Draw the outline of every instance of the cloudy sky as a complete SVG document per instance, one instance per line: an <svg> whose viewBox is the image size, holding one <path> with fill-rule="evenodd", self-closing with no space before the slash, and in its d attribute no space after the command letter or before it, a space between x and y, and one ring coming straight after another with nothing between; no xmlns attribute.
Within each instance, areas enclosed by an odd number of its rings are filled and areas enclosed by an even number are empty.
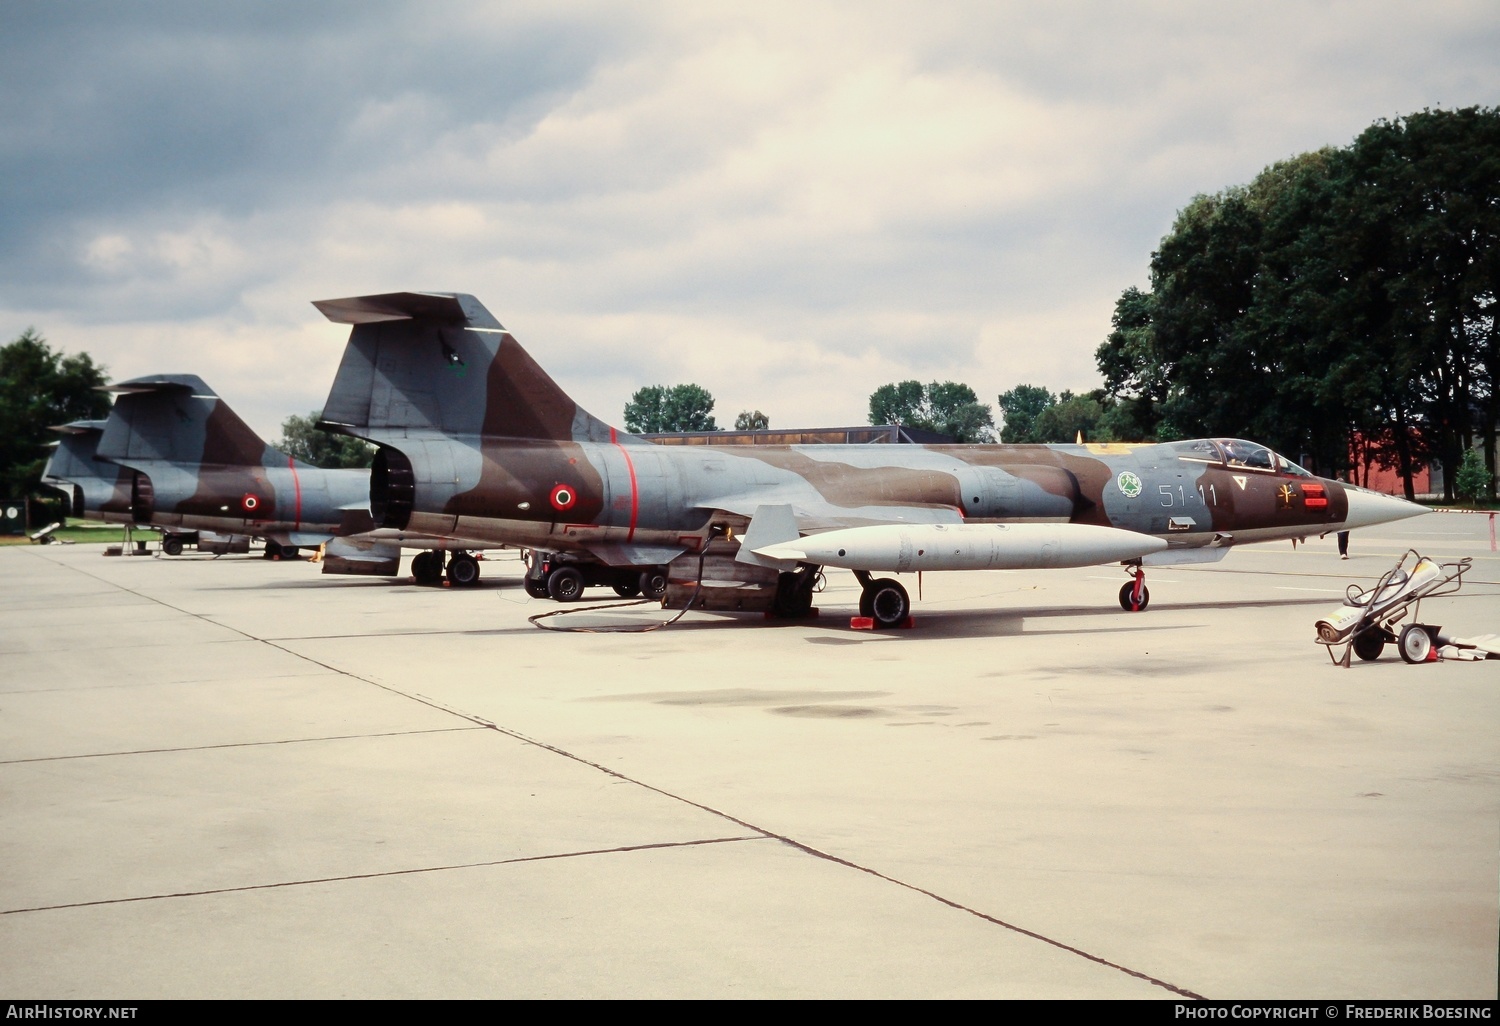
<svg viewBox="0 0 1500 1026"><path fill-rule="evenodd" d="M321 407L348 331L318 316L310 300L410 289L473 292L584 407L614 423L637 386L695 381L716 395L721 425L753 406L781 427L863 423L873 389L903 378L967 381L986 402L1020 382L1083 390L1099 385L1093 359L1121 290L1146 283L1150 254L1191 196L1246 182L1267 164L1322 145L1345 145L1374 120L1436 107L1500 104L1500 6L1492 0L1399 2L767 3L423 2L90 3L6 0L0 17L0 341L33 324L64 351L87 350L118 379L153 372L197 372L270 439L285 416Z"/></svg>

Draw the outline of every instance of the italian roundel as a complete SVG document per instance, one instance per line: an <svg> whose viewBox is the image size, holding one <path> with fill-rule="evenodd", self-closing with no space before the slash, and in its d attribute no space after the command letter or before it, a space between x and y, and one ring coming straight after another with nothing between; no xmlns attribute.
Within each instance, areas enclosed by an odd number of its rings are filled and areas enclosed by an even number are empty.
<svg viewBox="0 0 1500 1026"><path fill-rule="evenodd" d="M577 498L577 494L573 487L565 484L556 484L550 494L550 503L557 511L567 511L575 505Z"/></svg>
<svg viewBox="0 0 1500 1026"><path fill-rule="evenodd" d="M258 510L261 504L260 498L253 493L245 493L241 501L241 506L244 511L252 513Z"/></svg>

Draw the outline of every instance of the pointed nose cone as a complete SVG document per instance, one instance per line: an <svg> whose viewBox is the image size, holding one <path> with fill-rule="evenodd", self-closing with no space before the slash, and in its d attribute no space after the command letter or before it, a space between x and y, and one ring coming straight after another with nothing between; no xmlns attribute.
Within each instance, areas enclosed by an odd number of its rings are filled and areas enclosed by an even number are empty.
<svg viewBox="0 0 1500 1026"><path fill-rule="evenodd" d="M1345 485L1345 491L1348 502L1348 511L1343 527L1350 529L1388 523L1421 515L1431 512L1430 508L1396 497Z"/></svg>

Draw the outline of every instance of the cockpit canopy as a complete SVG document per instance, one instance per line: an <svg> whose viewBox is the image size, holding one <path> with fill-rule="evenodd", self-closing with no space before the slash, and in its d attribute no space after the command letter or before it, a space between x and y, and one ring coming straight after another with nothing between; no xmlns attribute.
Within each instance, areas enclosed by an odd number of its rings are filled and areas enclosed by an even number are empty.
<svg viewBox="0 0 1500 1026"><path fill-rule="evenodd" d="M1222 464L1231 468L1241 468L1306 477L1313 476L1302 467L1260 444L1240 439L1221 438L1217 439L1197 439L1169 444L1179 459L1197 462Z"/></svg>

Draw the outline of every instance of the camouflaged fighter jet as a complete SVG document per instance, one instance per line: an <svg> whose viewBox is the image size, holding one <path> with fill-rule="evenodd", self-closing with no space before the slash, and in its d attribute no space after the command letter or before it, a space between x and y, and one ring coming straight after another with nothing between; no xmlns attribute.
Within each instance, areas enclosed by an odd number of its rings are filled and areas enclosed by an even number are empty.
<svg viewBox="0 0 1500 1026"><path fill-rule="evenodd" d="M51 428L62 435L42 473L42 482L68 495L71 516L121 524L133 522L130 505L132 472L125 468L96 461L95 456L100 437L107 422L103 420L82 420Z"/></svg>
<svg viewBox="0 0 1500 1026"><path fill-rule="evenodd" d="M372 525L368 510L368 469L325 470L305 464L266 444L199 378L192 375L153 375L105 387L119 395L98 441L96 458L125 468L130 519L172 531L202 530L241 533L266 539L268 556L295 556L300 547L329 543L323 563L324 573L394 575L399 567L401 545L368 533ZM471 569L458 583L478 581L478 563L464 552L449 565L450 574ZM442 573L441 553L434 572L416 574L421 579L433 580Z"/></svg>
<svg viewBox="0 0 1500 1026"><path fill-rule="evenodd" d="M377 525L399 532L450 534L571 555L614 568L669 564L666 604L718 609L766 609L790 617L808 612L815 580L823 567L850 568L862 585L861 612L883 628L906 622L911 601L901 584L876 572L1073 567L1121 561L1132 574L1118 596L1123 609L1146 609L1145 565L1217 561L1236 543L1315 536L1426 513L1417 505L1312 475L1264 446L1233 438L1142 445L758 446L656 446L611 427L577 407L474 296L409 292L315 302L328 319L353 326L319 426L367 439L379 447L370 478L370 509Z"/></svg>
<svg viewBox="0 0 1500 1026"><path fill-rule="evenodd" d="M131 504L132 487L135 471L96 459L97 446L108 420L74 422L50 428L62 435L43 473L42 482L68 495L70 516L125 525L135 525ZM184 531L160 528L162 551L169 555L179 555L187 544L195 544L200 550L217 553L248 552L250 539L247 535L224 534L206 530Z"/></svg>

